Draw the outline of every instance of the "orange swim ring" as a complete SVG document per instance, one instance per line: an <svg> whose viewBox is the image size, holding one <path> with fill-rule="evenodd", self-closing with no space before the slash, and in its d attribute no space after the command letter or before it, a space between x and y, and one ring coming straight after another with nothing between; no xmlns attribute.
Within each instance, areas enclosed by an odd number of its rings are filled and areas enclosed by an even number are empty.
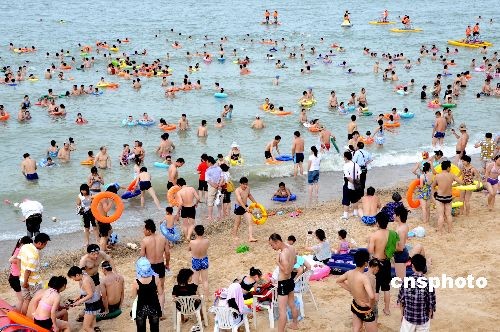
<svg viewBox="0 0 500 332"><path fill-rule="evenodd" d="M175 185L168 190L167 195L167 199L168 203L172 206L180 206L180 204L176 199L176 194L181 188L180 186L176 185Z"/></svg>
<svg viewBox="0 0 500 332"><path fill-rule="evenodd" d="M121 199L117 194L111 192L105 191L107 192L102 192L95 195L92 201L91 206L91 211L97 221L104 223L112 223L120 218L122 214L124 209L124 205ZM116 208L114 213L110 216L105 216L100 213L98 206L99 202L103 199L107 199L108 198L112 199L115 204Z"/></svg>
<svg viewBox="0 0 500 332"><path fill-rule="evenodd" d="M406 196L408 204L410 207L415 209L419 207L420 206L420 202L419 200L415 200L413 199L413 195L415 190L420 184L420 179L414 179L410 184L408 188Z"/></svg>

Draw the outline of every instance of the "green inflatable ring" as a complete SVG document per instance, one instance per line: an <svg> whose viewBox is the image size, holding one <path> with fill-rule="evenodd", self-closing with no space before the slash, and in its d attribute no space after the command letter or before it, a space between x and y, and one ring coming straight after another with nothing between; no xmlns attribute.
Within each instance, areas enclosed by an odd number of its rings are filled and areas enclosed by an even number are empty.
<svg viewBox="0 0 500 332"><path fill-rule="evenodd" d="M112 319L117 317L122 313L121 309L119 309L114 311L104 315L105 314L99 314L96 316L96 320L98 321Z"/></svg>
<svg viewBox="0 0 500 332"><path fill-rule="evenodd" d="M370 116L374 113L370 112L366 111L368 112L361 112L360 115L363 116Z"/></svg>
<svg viewBox="0 0 500 332"><path fill-rule="evenodd" d="M453 104L448 103L444 104L442 104L440 105L444 108L454 108L458 105L457 104Z"/></svg>

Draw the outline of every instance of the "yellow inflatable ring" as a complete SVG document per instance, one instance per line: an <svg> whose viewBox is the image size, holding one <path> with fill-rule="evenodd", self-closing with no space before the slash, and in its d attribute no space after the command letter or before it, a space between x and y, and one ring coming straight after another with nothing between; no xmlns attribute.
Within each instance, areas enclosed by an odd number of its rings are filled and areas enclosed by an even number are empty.
<svg viewBox="0 0 500 332"><path fill-rule="evenodd" d="M452 202L452 208L456 208L461 207L465 204L461 201L454 201L456 202Z"/></svg>
<svg viewBox="0 0 500 332"><path fill-rule="evenodd" d="M451 169L450 171L453 175L458 176L460 174L460 170L459 167L454 164L451 164ZM441 165L441 163L434 168L434 171L438 174L440 174L442 172Z"/></svg>
<svg viewBox="0 0 500 332"><path fill-rule="evenodd" d="M253 203L248 207L249 211L252 215L252 220L255 224L260 225L264 224L266 221L268 216L267 213L266 209L260 204L258 203ZM252 210L256 208L259 209L261 212L261 216L260 218L256 218L252 213Z"/></svg>
<svg viewBox="0 0 500 332"><path fill-rule="evenodd" d="M478 183L478 181L476 180L472 183L474 184L466 185L461 185L455 186L452 188L461 191L474 191L478 189L481 189L483 186L481 182L479 182L479 188L477 187Z"/></svg>

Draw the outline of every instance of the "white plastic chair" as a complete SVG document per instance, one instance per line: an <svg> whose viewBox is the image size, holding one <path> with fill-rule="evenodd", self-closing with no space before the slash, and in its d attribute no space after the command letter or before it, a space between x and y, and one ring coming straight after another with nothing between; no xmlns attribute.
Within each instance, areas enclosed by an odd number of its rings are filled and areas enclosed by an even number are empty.
<svg viewBox="0 0 500 332"><path fill-rule="evenodd" d="M237 332L239 327L244 324L246 332L250 332L248 319L247 314L243 314L243 318L240 322L236 323L235 322L234 314L239 315L239 313L234 309L230 307L220 306L214 306L209 309L210 312L215 314L214 332L219 332L219 330L230 330L233 332Z"/></svg>
<svg viewBox="0 0 500 332"><path fill-rule="evenodd" d="M304 304L303 295L307 293L309 293L311 296L316 309L318 311L318 307L313 294L310 288L309 281L310 276L314 273L312 270L308 270L297 278L295 282L296 287L294 291L295 292L295 296L299 299L300 303L300 315L305 318L304 308Z"/></svg>
<svg viewBox="0 0 500 332"><path fill-rule="evenodd" d="M274 314L274 308L278 306L277 297L278 299L277 287L272 287L266 294L262 295L253 295L252 309L253 313L253 317L254 327L257 328L257 321L256 310L258 305L262 309L266 309L268 312L270 327L272 329L274 329L274 321L275 323ZM271 299L267 305L266 302L258 302L258 299L268 297L271 293L272 295Z"/></svg>
<svg viewBox="0 0 500 332"><path fill-rule="evenodd" d="M174 298L174 315L173 319L174 325L174 329L178 332L180 332L182 319L180 315L189 316L195 315L201 332L203 332L203 323L207 326L208 326L207 316L205 310L203 296L199 296L182 296ZM196 309L196 302L201 300L201 304ZM203 322L201 317L201 310L203 310L204 316ZM176 304L180 304L180 310L178 310Z"/></svg>

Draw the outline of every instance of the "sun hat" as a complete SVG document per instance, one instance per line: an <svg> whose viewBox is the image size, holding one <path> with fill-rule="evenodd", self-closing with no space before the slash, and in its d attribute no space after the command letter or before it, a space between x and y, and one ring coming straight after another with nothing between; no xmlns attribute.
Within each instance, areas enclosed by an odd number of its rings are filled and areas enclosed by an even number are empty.
<svg viewBox="0 0 500 332"><path fill-rule="evenodd" d="M235 141L231 144L231 148L239 148L239 146Z"/></svg>
<svg viewBox="0 0 500 332"><path fill-rule="evenodd" d="M158 276L158 274L154 272L149 261L146 257L142 257L137 260L136 265L136 274L137 278L147 278L153 276Z"/></svg>

